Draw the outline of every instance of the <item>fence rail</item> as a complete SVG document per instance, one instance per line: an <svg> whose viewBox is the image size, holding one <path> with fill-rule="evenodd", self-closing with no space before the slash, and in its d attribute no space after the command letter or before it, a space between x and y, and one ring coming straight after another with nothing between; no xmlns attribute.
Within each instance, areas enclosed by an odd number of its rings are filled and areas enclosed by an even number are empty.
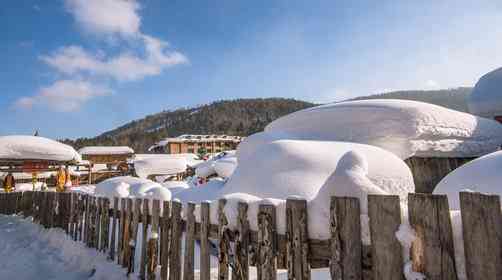
<svg viewBox="0 0 502 280"><path fill-rule="evenodd" d="M178 201L161 202L157 200L118 198L111 201L106 198L77 193L29 192L19 193L0 193L0 214L16 214L33 217L33 221L47 228L61 228L76 241L84 242L88 246L107 254L109 259L123 266L129 275L137 275L141 279L194 280L195 242L200 243L200 279L210 279L210 269L211 239L218 240L218 279L249 279L249 266L256 266L258 279L276 279L277 269L287 269L288 279L310 279L312 268L330 267L331 279L403 279L403 250L395 234L401 223L399 196L370 195L368 199L369 225L371 236L371 246L363 246L361 239L360 207L358 199L347 197L332 197L331 201L329 229L331 236L328 240L309 239L307 204L305 200L292 199L286 201L286 217L278 217L274 205L259 205L257 231L250 230L247 203L238 203L237 229L231 229L224 211L226 200L219 200L217 221L210 220L210 203L200 203L200 222L196 222L194 211L197 205L190 203L184 206ZM457 279L452 229L447 197L443 195L410 194L408 200L408 214L410 223L417 236L410 250L413 269L426 275L427 279ZM465 252L467 279L500 279L502 273L501 224L502 218L499 197L474 193L460 193L462 224ZM277 218L286 218L286 234L277 234Z"/></svg>

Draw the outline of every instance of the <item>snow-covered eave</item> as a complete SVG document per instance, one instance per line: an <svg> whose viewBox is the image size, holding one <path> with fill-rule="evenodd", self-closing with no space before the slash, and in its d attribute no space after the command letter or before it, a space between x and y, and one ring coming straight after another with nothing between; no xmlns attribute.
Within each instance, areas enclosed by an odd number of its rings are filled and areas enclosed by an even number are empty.
<svg viewBox="0 0 502 280"><path fill-rule="evenodd" d="M120 155L133 155L135 151L131 148L126 146L87 146L89 147L85 147L81 148L78 152L82 155L89 156L99 156Z"/></svg>

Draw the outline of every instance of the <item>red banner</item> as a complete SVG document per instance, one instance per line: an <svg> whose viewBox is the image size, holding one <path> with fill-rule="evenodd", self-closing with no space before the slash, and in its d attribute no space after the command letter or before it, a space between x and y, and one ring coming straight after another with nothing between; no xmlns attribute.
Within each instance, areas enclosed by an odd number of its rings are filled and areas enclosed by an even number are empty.
<svg viewBox="0 0 502 280"><path fill-rule="evenodd" d="M36 172L40 171L45 170L48 168L48 163L38 162L25 162L27 163L23 163L23 168L22 166L23 172L30 173Z"/></svg>

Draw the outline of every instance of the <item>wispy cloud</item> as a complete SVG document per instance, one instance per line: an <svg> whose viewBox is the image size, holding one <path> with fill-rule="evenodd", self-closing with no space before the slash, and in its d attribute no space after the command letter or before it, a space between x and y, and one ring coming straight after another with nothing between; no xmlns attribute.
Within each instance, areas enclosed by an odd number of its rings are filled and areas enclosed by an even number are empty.
<svg viewBox="0 0 502 280"><path fill-rule="evenodd" d="M73 112L79 110L81 106L94 97L109 95L112 91L105 87L97 86L85 81L67 80L58 80L51 85L46 87L42 87L34 96L28 97L23 97L17 100L15 105L19 108L26 109L30 109L38 105L42 105L47 106L55 111L64 112Z"/></svg>
<svg viewBox="0 0 502 280"><path fill-rule="evenodd" d="M77 45L71 45L63 46L49 54L38 56L42 61L63 75L64 79L56 81L50 86L41 88L34 96L17 99L16 107L28 109L36 105L46 105L53 110L65 112L71 112L76 110L89 99L107 94L111 91L108 87L101 84L96 84L95 80L103 82L109 79L123 82L138 81L148 76L160 75L165 69L176 65L189 63L188 59L183 53L171 49L168 42L141 32L140 4L135 0L65 0L65 6L67 10L73 17L78 27L88 33L95 35L98 39L111 37L124 43L121 50L118 54L108 55L101 51L91 51Z"/></svg>

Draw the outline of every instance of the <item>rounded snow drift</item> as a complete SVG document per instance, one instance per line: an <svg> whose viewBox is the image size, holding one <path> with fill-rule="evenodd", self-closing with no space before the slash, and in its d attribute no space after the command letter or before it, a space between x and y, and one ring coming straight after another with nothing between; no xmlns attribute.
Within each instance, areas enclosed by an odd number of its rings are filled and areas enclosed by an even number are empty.
<svg viewBox="0 0 502 280"><path fill-rule="evenodd" d="M468 106L470 113L480 116L492 119L498 118L502 122L502 68L499 68L486 74L480 78L468 99Z"/></svg>
<svg viewBox="0 0 502 280"><path fill-rule="evenodd" d="M449 201L449 206L451 210L460 210L460 206L459 193L462 191L472 191L491 194L502 195L502 189L499 185L502 180L502 173L499 171L502 170L502 151L498 151L484 156L467 163L453 171L441 180L434 191L434 194L446 194Z"/></svg>

